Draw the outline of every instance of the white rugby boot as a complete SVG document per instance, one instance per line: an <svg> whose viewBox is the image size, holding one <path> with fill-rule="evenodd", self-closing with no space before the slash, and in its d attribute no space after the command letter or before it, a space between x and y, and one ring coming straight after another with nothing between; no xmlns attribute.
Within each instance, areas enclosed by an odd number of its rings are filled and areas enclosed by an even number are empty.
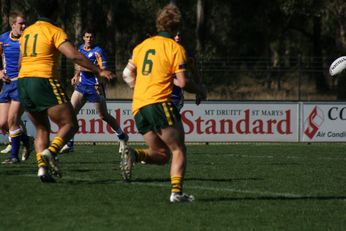
<svg viewBox="0 0 346 231"><path fill-rule="evenodd" d="M194 196L192 195L187 194L183 193L171 193L170 198L170 202L174 203L187 202L191 202L195 200Z"/></svg>

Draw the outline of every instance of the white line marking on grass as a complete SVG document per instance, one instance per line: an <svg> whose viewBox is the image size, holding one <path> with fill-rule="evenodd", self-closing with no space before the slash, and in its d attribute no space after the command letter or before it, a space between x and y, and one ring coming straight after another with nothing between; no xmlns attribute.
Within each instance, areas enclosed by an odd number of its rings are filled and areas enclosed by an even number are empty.
<svg viewBox="0 0 346 231"><path fill-rule="evenodd" d="M205 187L201 186L188 186L184 185L184 188L192 189L205 190L211 191L226 192L232 192L237 193L262 195L271 196L287 197L292 198L299 198L304 196L296 194L288 193L281 193L266 191L248 190L244 190L228 188ZM131 184L147 186L162 187L170 187L170 184L149 183L133 182L131 182Z"/></svg>
<svg viewBox="0 0 346 231"><path fill-rule="evenodd" d="M272 159L276 157L277 158L295 159L310 159L310 158L298 156L282 156L264 155L252 155L236 154L226 153L222 153L221 155L220 153L219 155L235 157L248 158L261 158ZM346 161L346 158L341 158L323 157L317 157L312 159L323 160L330 160L337 161L341 160L342 161ZM214 156L219 154L205 154L206 155Z"/></svg>
<svg viewBox="0 0 346 231"><path fill-rule="evenodd" d="M250 190L245 190L228 188L224 188L196 186L192 186L184 185L184 188L190 189L203 190L211 191L224 192L242 193L245 194L253 194L257 195L274 196L292 198L298 198L303 197L302 195L290 193L282 193L266 191ZM172 186L168 183L166 184L156 183L145 183L133 181L127 185L151 186L154 187L160 187L169 188ZM63 179L70 180L81 181L92 182L99 179L86 178L82 178L65 176L64 175ZM32 177L37 177L36 175L28 174L24 174L21 176ZM115 181L115 184L124 184L123 181Z"/></svg>

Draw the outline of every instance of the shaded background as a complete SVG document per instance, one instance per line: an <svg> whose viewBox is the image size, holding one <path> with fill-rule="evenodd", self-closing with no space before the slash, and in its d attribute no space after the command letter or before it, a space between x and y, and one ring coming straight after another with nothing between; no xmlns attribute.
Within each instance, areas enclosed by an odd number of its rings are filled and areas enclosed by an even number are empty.
<svg viewBox="0 0 346 231"><path fill-rule="evenodd" d="M175 2L180 8L183 14L184 22L181 32L183 36L183 45L196 56L198 66L209 89L209 99L242 100L346 100L346 81L344 72L336 78L331 78L328 73L329 66L334 59L346 54L346 2L342 0L261 0L253 1L231 0L178 0L174 1L152 0L60 0L59 12L57 24L65 29L76 48L81 42L81 36L84 29L90 28L95 30L97 43L103 47L109 62L109 68L120 75L135 45L147 37L156 33L155 20L157 10L169 2ZM37 16L31 0L0 0L1 16L1 32L8 31L8 15L11 10L19 9L26 13L28 24L32 23ZM108 84L107 92L108 98L127 99L131 98L131 93L120 78ZM61 74L70 92L69 80L73 74L73 65L62 57ZM187 93L187 98L193 97Z"/></svg>

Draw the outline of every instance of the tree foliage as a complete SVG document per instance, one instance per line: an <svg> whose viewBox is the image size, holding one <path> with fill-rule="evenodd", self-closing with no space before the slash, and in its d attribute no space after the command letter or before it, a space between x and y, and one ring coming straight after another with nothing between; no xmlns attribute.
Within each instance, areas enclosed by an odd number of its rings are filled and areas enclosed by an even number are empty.
<svg viewBox="0 0 346 231"><path fill-rule="evenodd" d="M346 2L342 0L261 0L253 1L231 0L177 0L173 1L133 0L60 0L59 14L57 23L65 29L69 35L72 42L76 45L81 42L81 32L88 27L97 31L97 41L104 47L112 65L117 71L121 69L130 56L133 47L147 37L155 34L155 18L157 10L169 2L177 3L183 13L184 23L181 31L183 36L183 45L196 54L200 68L206 73L205 79L208 84L215 86L226 84L236 84L246 74L260 81L270 81L274 79L280 83L282 77L278 78L277 71L288 70L294 72L298 67L302 69L303 74L312 79L318 91L323 92L328 91L330 84L326 70L331 61L337 57L346 54ZM30 23L37 17L30 0L1 0L1 32L8 30L7 16L10 10L18 9L25 12Z"/></svg>

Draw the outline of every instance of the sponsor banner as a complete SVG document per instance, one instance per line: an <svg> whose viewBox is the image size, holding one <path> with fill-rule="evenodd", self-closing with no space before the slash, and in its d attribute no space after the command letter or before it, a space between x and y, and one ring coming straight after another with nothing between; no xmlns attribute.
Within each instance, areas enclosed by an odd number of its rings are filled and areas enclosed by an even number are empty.
<svg viewBox="0 0 346 231"><path fill-rule="evenodd" d="M198 106L191 101L187 101L181 113L187 141L196 142L227 142L250 141L261 142L259 141L280 142L345 142L346 140L346 103L340 102L320 102L298 103L272 102L235 102L213 101L205 102ZM96 111L93 104L87 103L81 110L78 115L79 130L75 137L75 141L98 142L113 142L118 140L114 131L105 122L98 118ZM132 141L143 141L142 136L137 131L131 112L131 101L107 101L109 113L114 116L124 130L129 134ZM35 136L35 129L25 112L22 119L27 129L29 135ZM0 142L8 142L7 134L3 131L0 131ZM51 139L56 133L57 129L56 125L52 123L52 132Z"/></svg>
<svg viewBox="0 0 346 231"><path fill-rule="evenodd" d="M184 127L186 135L186 141L205 142L223 142L246 141L270 141L291 142L298 141L298 126L299 104L295 103L261 103L255 102L251 103L235 102L217 102L213 101L204 103L198 106L191 102L186 102L181 112ZM75 141L116 141L118 140L114 131L105 122L98 118L93 104L87 103L78 114L79 130L75 137ZM108 101L107 106L110 114L114 116L121 126L129 135L131 141L143 141L142 137L137 131L134 120L131 113L131 102L122 102ZM57 131L57 127L52 125L53 134Z"/></svg>
<svg viewBox="0 0 346 231"><path fill-rule="evenodd" d="M242 102L208 102L197 106L191 103L186 104L181 112L187 141L222 142L245 141L272 141L289 142L298 141L299 133L298 125L299 105L296 103L282 103L260 102L250 102L246 103Z"/></svg>
<svg viewBox="0 0 346 231"><path fill-rule="evenodd" d="M346 103L335 103L304 103L302 106L302 122L301 141L306 142L346 142Z"/></svg>

